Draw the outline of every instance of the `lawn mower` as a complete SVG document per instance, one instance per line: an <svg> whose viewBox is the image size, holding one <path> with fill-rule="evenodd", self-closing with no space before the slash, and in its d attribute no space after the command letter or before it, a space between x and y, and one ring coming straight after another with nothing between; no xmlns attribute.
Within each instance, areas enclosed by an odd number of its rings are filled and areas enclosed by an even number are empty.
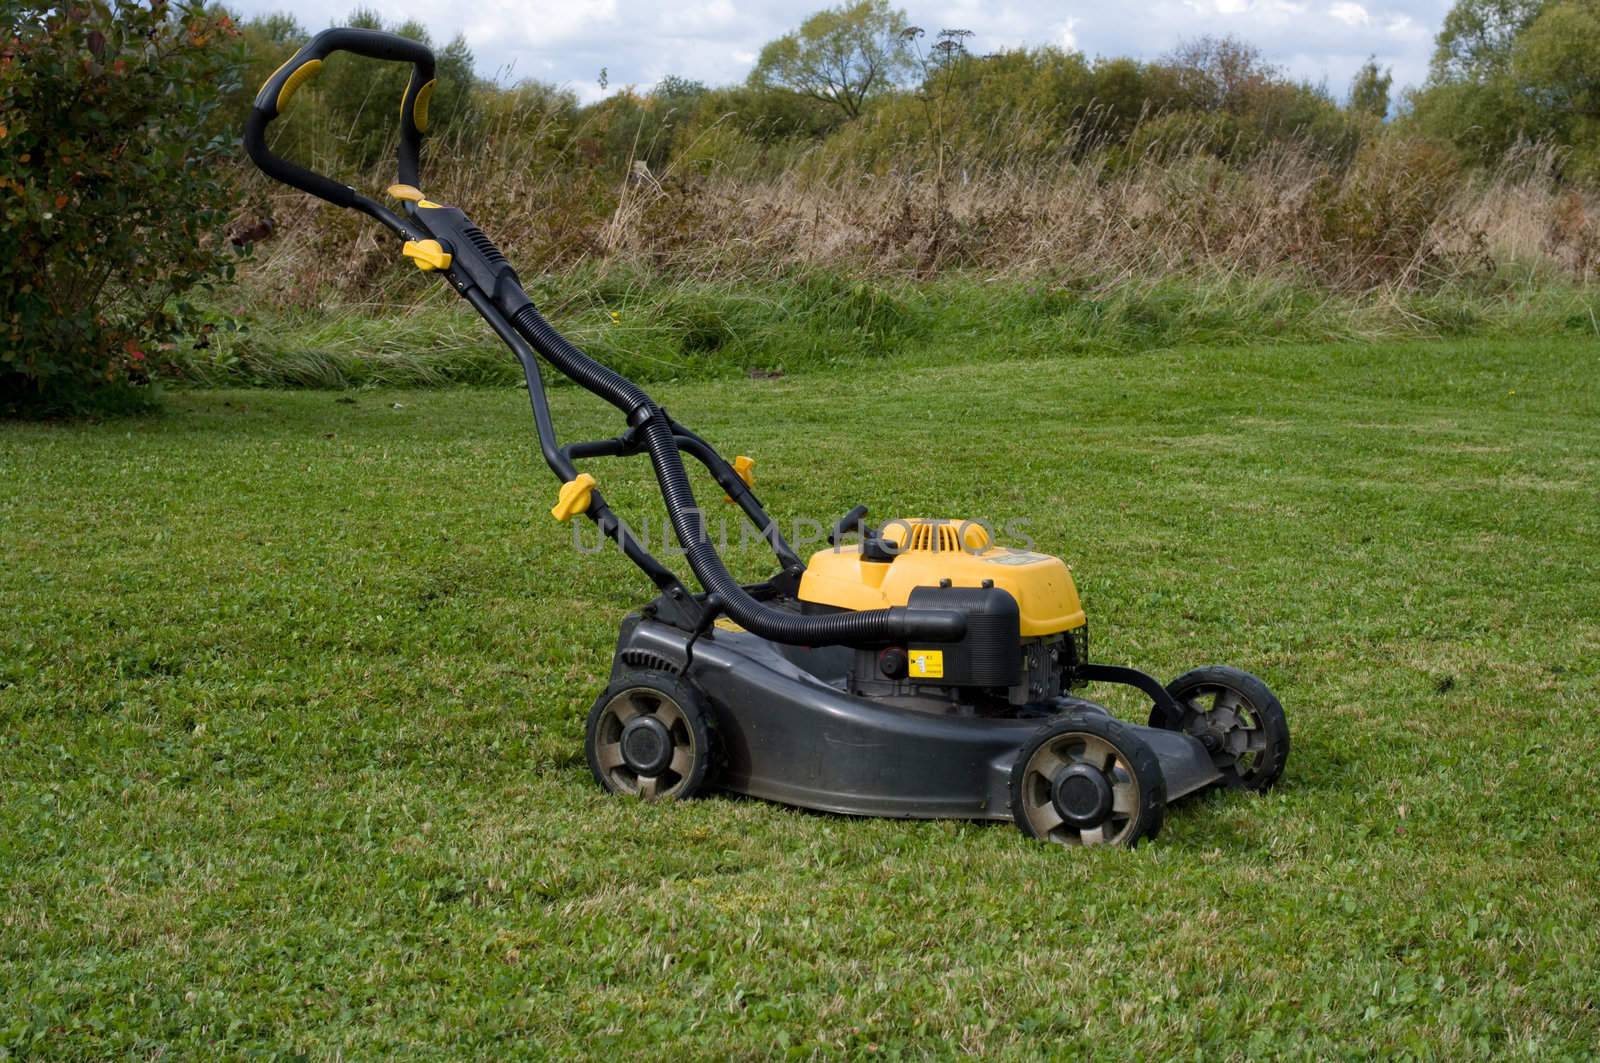
<svg viewBox="0 0 1600 1063"><path fill-rule="evenodd" d="M1264 791L1280 777L1290 748L1283 708L1262 680L1231 667L1200 667L1165 685L1140 670L1090 660L1086 618L1069 569L1058 557L999 545L989 527L967 520L902 519L871 526L858 505L833 524L827 547L802 560L757 498L750 458L732 461L654 402L637 384L587 356L545 321L496 244L459 209L420 192L419 157L435 80L433 55L417 42L377 31L337 28L318 34L268 78L254 101L243 138L249 156L267 175L335 205L360 211L392 230L417 268L440 275L478 312L522 364L541 455L561 483L552 515L561 522L584 516L653 582L657 596L623 619L608 682L587 717L586 757L594 778L605 790L646 799L687 798L716 788L812 810L854 815L1012 821L1030 837L1067 845L1134 844L1159 832L1167 803L1215 786ZM265 133L301 86L338 50L412 66L399 109L398 182L388 189L394 208L271 153ZM594 476L577 463L647 454L676 539L699 589L685 585L609 507ZM683 456L695 459L770 545L778 570L764 582L744 585L732 576L708 532ZM625 427L612 439L558 442L539 359L619 410ZM1093 683L1128 684L1151 703L1147 725L1124 722L1076 692Z"/></svg>

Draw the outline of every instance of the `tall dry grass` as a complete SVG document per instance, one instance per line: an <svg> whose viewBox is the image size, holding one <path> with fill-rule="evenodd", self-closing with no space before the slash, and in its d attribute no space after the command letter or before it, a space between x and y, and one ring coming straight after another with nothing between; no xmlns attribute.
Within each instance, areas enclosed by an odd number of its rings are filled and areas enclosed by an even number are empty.
<svg viewBox="0 0 1600 1063"><path fill-rule="evenodd" d="M1226 160L1193 144L1152 141L1134 158L1058 136L1044 153L1027 127L985 129L981 142L942 146L910 141L869 169L851 166L836 144L789 152L776 167L709 131L717 151L693 143L661 173L637 165L621 180L601 174L539 122L512 114L478 140L435 145L425 170L428 194L462 205L529 276L616 265L696 280L761 280L813 268L869 277L929 277L958 271L1096 287L1179 278L1232 281L1266 278L1373 301L1512 272L1528 281L1591 285L1600 279L1600 197L1560 184L1558 155L1538 146L1519 149L1494 170L1465 169L1453 154L1433 143L1390 133L1375 134L1353 154L1336 156L1293 141ZM252 210L273 216L277 228L246 272L254 290L285 306L312 305L332 295L354 305L393 305L395 255L388 236L352 212L313 207L302 195L257 185ZM380 189L392 177L383 170L366 175L365 186Z"/></svg>

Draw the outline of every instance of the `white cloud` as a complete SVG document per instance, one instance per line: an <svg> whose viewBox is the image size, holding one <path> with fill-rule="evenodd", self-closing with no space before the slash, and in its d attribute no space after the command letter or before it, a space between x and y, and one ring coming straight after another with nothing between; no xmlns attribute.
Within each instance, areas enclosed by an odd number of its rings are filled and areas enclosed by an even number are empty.
<svg viewBox="0 0 1600 1063"><path fill-rule="evenodd" d="M470 14L463 28L469 40L489 40L515 41L535 49L579 37L600 27L617 24L618 18L618 0L565 0L561 3L541 6L536 19L529 18L529 7L518 0L476 0L473 4L463 5ZM422 16L420 20L427 24L433 22L433 18Z"/></svg>
<svg viewBox="0 0 1600 1063"><path fill-rule="evenodd" d="M661 19L663 28L678 34L708 33L733 24L737 16L732 0L711 0L696 4L667 5L663 7Z"/></svg>
<svg viewBox="0 0 1600 1063"><path fill-rule="evenodd" d="M1186 0L1186 5L1203 18L1228 17L1250 15L1257 19L1280 20L1291 16L1302 15L1307 11L1307 5L1299 0Z"/></svg>
<svg viewBox="0 0 1600 1063"><path fill-rule="evenodd" d="M1076 29L1080 20L1074 17L1070 17L1057 26L1055 43L1066 50L1076 50L1079 46Z"/></svg>
<svg viewBox="0 0 1600 1063"><path fill-rule="evenodd" d="M1349 26L1355 27L1368 25L1371 20L1370 16L1365 7L1358 3L1345 1L1333 4L1328 13L1331 17Z"/></svg>
<svg viewBox="0 0 1600 1063"><path fill-rule="evenodd" d="M1431 40L1433 34L1415 21L1411 16L1402 13L1389 16L1386 27L1389 33L1398 37L1404 37L1419 40Z"/></svg>

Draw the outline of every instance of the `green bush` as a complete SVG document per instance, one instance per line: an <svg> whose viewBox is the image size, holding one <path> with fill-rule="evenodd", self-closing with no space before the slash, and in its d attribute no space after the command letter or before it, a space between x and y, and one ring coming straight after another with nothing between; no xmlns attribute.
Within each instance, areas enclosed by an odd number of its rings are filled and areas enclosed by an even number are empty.
<svg viewBox="0 0 1600 1063"><path fill-rule="evenodd" d="M41 0L12 1L0 26L0 388L0 410L54 411L145 396L154 358L182 324L184 293L230 274L233 254L220 233L232 207L231 168L221 165L236 143L216 105L231 87L239 61L231 21L193 6L170 9L163 0L81 0L63 5Z"/></svg>
<svg viewBox="0 0 1600 1063"><path fill-rule="evenodd" d="M1327 179L1313 201L1317 241L1327 249L1319 269L1324 281L1332 285L1357 288L1399 283L1414 285L1435 273L1443 275L1455 272L1438 242L1438 226L1459 186L1461 161L1448 147L1421 137L1392 136L1375 141L1363 148L1341 180Z"/></svg>

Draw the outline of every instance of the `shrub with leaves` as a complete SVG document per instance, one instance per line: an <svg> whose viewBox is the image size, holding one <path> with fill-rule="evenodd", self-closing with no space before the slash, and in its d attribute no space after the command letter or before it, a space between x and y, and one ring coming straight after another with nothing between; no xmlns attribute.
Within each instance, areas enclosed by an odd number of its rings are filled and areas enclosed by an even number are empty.
<svg viewBox="0 0 1600 1063"><path fill-rule="evenodd" d="M1391 284L1414 286L1433 273L1452 271L1451 265L1443 260L1438 231L1454 196L1459 193L1460 159L1446 147L1426 139L1395 136L1373 141L1364 148L1340 180L1329 179L1312 199L1317 208L1309 213L1317 229L1317 270L1326 282L1342 288L1368 288Z"/></svg>
<svg viewBox="0 0 1600 1063"><path fill-rule="evenodd" d="M234 253L220 232L234 203L231 167L222 164L236 143L218 103L233 88L241 60L229 18L194 6L169 7L165 0L74 0L68 3L11 0L0 19L0 372L0 411L53 411L142 396L161 346L178 331L187 312L184 293L230 275Z"/></svg>

